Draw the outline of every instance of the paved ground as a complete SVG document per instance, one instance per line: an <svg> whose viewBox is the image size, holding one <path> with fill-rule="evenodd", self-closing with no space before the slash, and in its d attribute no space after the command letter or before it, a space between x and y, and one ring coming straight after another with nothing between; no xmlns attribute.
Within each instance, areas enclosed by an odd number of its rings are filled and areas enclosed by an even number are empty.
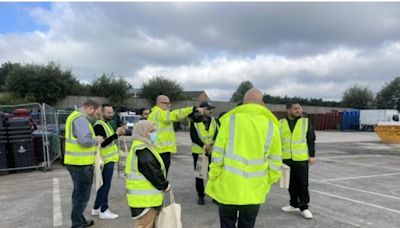
<svg viewBox="0 0 400 228"><path fill-rule="evenodd" d="M310 187L311 201L310 208L314 214L314 220L305 220L297 213L284 213L280 211L280 207L288 203L288 195L287 191L274 186L266 203L262 206L255 227L372 227L386 228L400 227L400 145L385 145L380 143L377 136L373 133L345 132L317 132L318 142L317 147L318 163L310 169ZM13 227L31 227L35 228L52 227L70 227L69 217L71 205L70 201L72 188L70 177L65 168L56 164L51 171L45 172L39 171L4 175L0 175L0 210L3 214L0 218L0 227L4 228ZM176 201L182 205L182 220L184 228L200 228L219 227L217 207L208 198L205 206L197 206L196 201L190 147L190 143L187 132L178 132L179 154L173 157L170 173L170 177L173 187ZM110 206L112 210L120 214L120 219L113 221L105 221L94 218L96 227L133 227L134 222L130 217L127 207L124 192L124 182L115 172L110 198ZM93 204L95 194L93 190L86 215L90 218L89 211Z"/></svg>

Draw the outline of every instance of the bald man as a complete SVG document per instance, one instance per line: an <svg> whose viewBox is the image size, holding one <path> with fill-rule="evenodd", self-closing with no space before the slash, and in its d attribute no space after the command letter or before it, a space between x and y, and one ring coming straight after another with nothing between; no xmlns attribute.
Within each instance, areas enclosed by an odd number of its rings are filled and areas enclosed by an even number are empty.
<svg viewBox="0 0 400 228"><path fill-rule="evenodd" d="M243 102L244 104L235 108L222 116L218 135L212 151L212 160L210 165L209 178L205 193L218 202L221 228L234 228L237 221L240 228L253 228L256 220L260 205L264 203L272 185L278 181L281 175L280 170L282 162L281 154L282 152L278 120L270 110L266 108L263 99L263 94L259 89L253 88L246 92Z"/></svg>
<svg viewBox="0 0 400 228"><path fill-rule="evenodd" d="M151 110L148 120L153 123L156 128L156 137L153 138L155 147L157 151L160 155L164 162L166 169L167 175L169 169L170 163L170 159L171 153L176 153L177 151L175 134L173 126L173 122L176 122L186 118L186 117L195 118L193 114L197 112L203 113L204 108L198 108L193 106L175 110L170 112L170 100L166 95L161 95L157 97L156 104ZM194 121L198 121L197 119Z"/></svg>

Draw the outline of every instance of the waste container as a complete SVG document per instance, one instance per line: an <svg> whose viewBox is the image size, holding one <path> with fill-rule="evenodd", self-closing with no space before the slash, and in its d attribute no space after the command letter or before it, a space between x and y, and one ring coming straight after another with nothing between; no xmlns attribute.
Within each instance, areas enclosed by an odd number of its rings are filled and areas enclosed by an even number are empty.
<svg viewBox="0 0 400 228"><path fill-rule="evenodd" d="M6 169L8 167L7 162L8 162L7 155L7 140L0 140L0 169Z"/></svg>
<svg viewBox="0 0 400 228"><path fill-rule="evenodd" d="M383 123L378 123L378 127L377 125L374 130L378 135L383 143L389 143L396 144L400 144L400 123L390 122L381 122Z"/></svg>
<svg viewBox="0 0 400 228"><path fill-rule="evenodd" d="M8 140L10 144L10 153L8 158L11 159L9 165L16 168L27 167L35 165L33 153L32 136L32 132L30 123L29 118L23 117L19 117L17 118L10 118L6 123L7 126Z"/></svg>
<svg viewBox="0 0 400 228"><path fill-rule="evenodd" d="M7 128L5 127L4 120L5 114L2 112L0 112L0 169L6 169L8 166L8 161L7 157L8 151L8 145L7 132Z"/></svg>
<svg viewBox="0 0 400 228"><path fill-rule="evenodd" d="M11 145L11 149L14 159L14 164L16 168L33 166L35 165L34 160L33 153L32 140L31 138L27 138L25 139L19 139L11 140L9 141Z"/></svg>
<svg viewBox="0 0 400 228"><path fill-rule="evenodd" d="M45 157L43 147L43 134L41 133L35 133L33 134L34 150L34 154L38 163L44 162L45 161Z"/></svg>
<svg viewBox="0 0 400 228"><path fill-rule="evenodd" d="M20 109L15 109L13 112L14 117L30 117L30 110L25 108L18 108Z"/></svg>

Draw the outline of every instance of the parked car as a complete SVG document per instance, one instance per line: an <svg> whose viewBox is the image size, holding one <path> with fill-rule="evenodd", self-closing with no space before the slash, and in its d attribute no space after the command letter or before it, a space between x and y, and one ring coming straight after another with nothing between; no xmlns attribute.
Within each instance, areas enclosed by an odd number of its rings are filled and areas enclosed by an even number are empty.
<svg viewBox="0 0 400 228"><path fill-rule="evenodd" d="M139 121L141 117L140 115L132 114L132 112L123 112L125 113L120 113L120 117L122 125L123 124L125 124L126 128L126 132L125 135L131 135L135 124Z"/></svg>

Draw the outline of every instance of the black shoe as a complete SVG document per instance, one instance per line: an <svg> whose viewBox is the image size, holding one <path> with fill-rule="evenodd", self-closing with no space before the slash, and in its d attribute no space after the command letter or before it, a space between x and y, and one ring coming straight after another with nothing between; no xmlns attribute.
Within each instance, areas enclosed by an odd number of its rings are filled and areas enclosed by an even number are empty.
<svg viewBox="0 0 400 228"><path fill-rule="evenodd" d="M86 222L85 227L89 227L94 225L94 221L92 220L86 220Z"/></svg>
<svg viewBox="0 0 400 228"><path fill-rule="evenodd" d="M201 197L199 197L197 203L199 205L204 205L205 203L205 199Z"/></svg>

